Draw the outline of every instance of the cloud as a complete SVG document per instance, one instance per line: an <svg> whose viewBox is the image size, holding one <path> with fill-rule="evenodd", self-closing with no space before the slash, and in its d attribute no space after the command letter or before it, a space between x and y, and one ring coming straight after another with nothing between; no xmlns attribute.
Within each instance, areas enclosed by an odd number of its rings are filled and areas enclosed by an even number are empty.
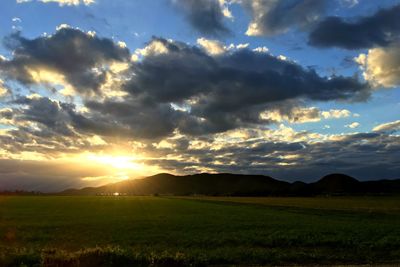
<svg viewBox="0 0 400 267"><path fill-rule="evenodd" d="M356 122L355 122L345 125L345 127L353 129L358 128L360 125L360 123Z"/></svg>
<svg viewBox="0 0 400 267"><path fill-rule="evenodd" d="M23 37L18 32L7 37L4 42L8 49L13 51L13 57L9 60L0 60L0 73L10 79L14 79L26 85L30 85L40 83L56 83L65 86L71 85L78 93L86 94L99 92L100 85L105 81L107 66L113 62L119 62L128 61L130 56L129 50L120 46L109 39L101 38L88 34L77 29L66 27L61 27L54 35L39 37L35 39L27 39Z"/></svg>
<svg viewBox="0 0 400 267"><path fill-rule="evenodd" d="M395 121L382 124L379 125L373 128L373 131L376 132L380 132L393 133L397 131L400 131L400 120Z"/></svg>
<svg viewBox="0 0 400 267"><path fill-rule="evenodd" d="M67 154L81 153L85 151L98 151L107 147L106 143L95 142L94 135L90 134L79 133L72 126L71 119L63 106L66 105L56 101L52 101L46 98L36 98L32 99L19 99L18 102L23 104L19 104L18 108L14 107L0 110L0 123L9 127L0 131L0 158L36 159L34 160L54 158Z"/></svg>
<svg viewBox="0 0 400 267"><path fill-rule="evenodd" d="M243 0L242 3L245 8L251 13L252 19L245 34L252 36L268 36L285 33L292 27L303 28L308 26L316 21L323 14L327 4L327 1L323 0L292 0L288 1L268 0Z"/></svg>
<svg viewBox="0 0 400 267"><path fill-rule="evenodd" d="M337 135L322 135L304 131L298 133L289 127L281 126L277 130L264 129L241 129L219 134L213 137L203 140L193 138L189 140L189 145L181 149L176 149L173 138L167 140L172 144L164 150L158 147L159 156L145 162L172 172L185 173L192 173L206 170L216 172L255 173L271 175L277 178L288 180L294 180L315 181L327 173L340 172L352 175L361 180L391 178L397 177L400 170L398 166L398 158L400 154L400 136L372 133L357 133Z"/></svg>
<svg viewBox="0 0 400 267"><path fill-rule="evenodd" d="M306 131L297 131L282 124L276 129L267 129L260 127L240 128L205 136L190 136L175 132L158 140L153 139L140 144L140 152L146 152L147 156L139 161L149 166L156 166L161 170L179 173L190 173L202 171L268 174L281 179L299 179L312 181L328 173L338 171L347 173L361 179L390 178L395 178L399 171L398 162L400 147L400 136L387 134L389 131L358 134L324 135ZM128 120L131 114L136 112L129 107L117 106L113 103L91 103L88 107L90 114L83 113L79 114L68 105L45 98L33 97L30 99L20 99L16 101L23 106L22 110L12 112L8 109L1 112L18 122L19 129L0 134L0 154L5 151L17 158L18 153L41 153L47 157L68 153L73 154L89 151L103 151L115 141L121 139L116 136L121 133L117 127L121 125L123 115ZM44 160L32 162L25 160L16 160L4 163L8 168L0 168L2 187L41 190L59 190L70 187L97 185L105 173L113 175L111 171L92 164L88 167L79 164L71 165L81 169L65 169L73 163L53 165ZM94 132L91 126L99 127L108 122L92 116L90 122L85 124L72 117L77 116L85 121L83 115L94 116L94 111L99 108L100 115L106 112L109 119L121 118L108 133L110 138L88 134ZM63 135L61 131L56 134L52 129L63 121L75 132L75 136ZM122 143L128 151L133 148L130 140L138 140L128 136ZM57 120L53 120L47 114L57 114ZM27 122L34 122L31 128ZM4 162L0 160L0 167ZM152 121L149 125L156 123ZM42 107L43 111L38 110Z"/></svg>
<svg viewBox="0 0 400 267"><path fill-rule="evenodd" d="M87 133L92 133L104 136L118 136L127 138L148 139L155 139L164 137L172 134L176 127L182 116L182 112L174 110L170 104L141 101L130 97L126 97L123 102L112 100L108 100L103 102L93 101L89 101L84 105L89 109L90 113L86 115L77 113L71 110L70 115L71 115L74 128Z"/></svg>
<svg viewBox="0 0 400 267"><path fill-rule="evenodd" d="M320 22L310 34L309 37L309 43L314 46L319 47L338 47L348 49L353 49L370 48L378 46L388 46L395 40L399 39L400 31L400 18L398 15L400 12L400 5L396 5L387 9L382 9L372 15L348 20L338 17L329 17Z"/></svg>
<svg viewBox="0 0 400 267"><path fill-rule="evenodd" d="M229 51L243 49L248 47L250 43L241 43L236 45L232 43L228 46L217 40L215 40L207 39L203 37L197 39L197 44L205 51L210 55L213 56L220 55Z"/></svg>
<svg viewBox="0 0 400 267"><path fill-rule="evenodd" d="M5 88L4 81L0 79L0 97L4 96L8 93L8 89L6 87Z"/></svg>
<svg viewBox="0 0 400 267"><path fill-rule="evenodd" d="M349 117L352 113L348 110L344 109L341 110L337 109L332 109L328 111L321 111L315 107L299 107L295 105L291 107L288 105L286 107L274 110L268 110L260 114L261 118L265 120L274 122L279 123L286 121L292 123L301 123L318 122L324 119L337 119Z"/></svg>
<svg viewBox="0 0 400 267"><path fill-rule="evenodd" d="M13 17L12 20L12 22L19 23L23 22L22 21L19 17Z"/></svg>
<svg viewBox="0 0 400 267"><path fill-rule="evenodd" d="M214 56L207 53L197 47L178 42L173 42L158 38L151 42L163 43L168 52L144 57L142 61L136 62L133 67L135 74L123 88L135 99L141 99L149 103L167 104L172 103L186 106L186 112L181 112L178 130L188 134L204 134L224 131L250 124L264 124L269 122L260 119L259 114L264 111L274 109L279 105L284 106L287 101L304 99L322 101L329 101L342 100L355 101L366 98L369 93L369 86L360 82L355 78L337 76L329 78L320 76L313 70L305 69L293 62L276 57L266 53L261 53L247 49L236 50Z"/></svg>
<svg viewBox="0 0 400 267"><path fill-rule="evenodd" d="M180 174L204 171L264 174L286 180L294 180L315 181L327 173L338 172L343 172L362 180L391 178L395 178L399 175L398 159L400 155L400 137L377 133L352 134L329 136L318 136L309 132L297 132L287 127L281 127L276 130L247 129L237 130L206 138L172 137L164 140L162 145L157 144L144 148L153 155L142 160L145 165L156 166L163 170ZM46 162L32 162L16 160L12 163L2 160L0 164L0 181L3 186L11 185L38 190L59 190L69 187L79 187L96 185L95 177L101 177L105 174L113 175L111 171L104 166L92 164L88 167L81 164L50 164ZM94 177L87 180L83 177Z"/></svg>
<svg viewBox="0 0 400 267"><path fill-rule="evenodd" d="M79 111L75 105L54 100L44 97L36 96L32 98L24 97L18 98L12 103L18 107L11 110L11 114L13 121L13 126L19 129L13 132L14 135L28 133L27 138L36 139L30 135L41 137L46 136L50 138L53 136L62 138L73 139L76 141L83 137L96 135L100 137L111 137L127 140L134 138L137 139L154 139L167 136L171 134L177 126L177 121L179 121L181 112L175 110L168 104L161 104L147 105L129 97L125 98L125 102L111 99L101 102L93 100L89 100L85 102L85 112ZM76 148L82 147L81 145L72 146ZM10 111L5 110L7 115ZM72 147L70 140L68 140L71 147ZM25 137L23 141L27 141Z"/></svg>
<svg viewBox="0 0 400 267"><path fill-rule="evenodd" d="M284 33L293 28L305 29L320 19L321 15L325 13L328 1L324 0L291 0L287 1L271 0L234 0L230 1L224 0L171 0L186 16L187 19L194 28L201 33L207 36L223 36L231 33L223 21L227 18L233 20L233 16L228 7L232 4L240 4L250 14L251 18L246 34L250 36L270 36Z"/></svg>
<svg viewBox="0 0 400 267"><path fill-rule="evenodd" d="M57 3L61 6L77 6L82 4L83 5L90 5L95 3L95 0L36 0L37 1L45 3ZM23 3L31 2L35 0L17 0L16 1L18 4Z"/></svg>
<svg viewBox="0 0 400 267"><path fill-rule="evenodd" d="M208 36L223 36L231 33L229 29L224 25L224 18L232 18L232 16L226 5L225 1L221 0L172 0L173 3L185 14L186 18L192 26L195 29L201 33Z"/></svg>
<svg viewBox="0 0 400 267"><path fill-rule="evenodd" d="M400 85L400 42L396 42L387 47L381 48L375 48L368 50L367 54L361 54L354 60L359 64L363 71L363 75L366 80L373 84L377 87L381 86L388 87L395 87Z"/></svg>
<svg viewBox="0 0 400 267"><path fill-rule="evenodd" d="M164 54L168 52L167 43L173 41L167 40L163 40L163 41L155 39L154 40L146 45L147 46L141 49L137 49L135 52L136 55L140 56L144 56L144 57L148 56L152 56L160 54Z"/></svg>
<svg viewBox="0 0 400 267"><path fill-rule="evenodd" d="M271 171L278 166L298 166L303 163L308 164L311 156L304 152L310 147L314 147L315 159L331 162L336 159L315 152L321 149L316 142L334 142L330 137L304 131L296 132L291 128L280 124L277 130L264 129L271 124L279 124L283 120L295 123L311 122L323 119L346 117L350 112L346 110L334 110L322 111L312 107L302 107L308 101L356 101L365 99L370 93L370 87L353 77L332 76L323 78L313 70L304 68L295 62L245 48L226 46L226 52L213 54L197 46L193 46L177 41L155 38L144 47L135 52L138 56L137 61L129 61L130 53L108 39L97 39L75 29L62 27L55 35L31 40L21 39L28 44L18 44L12 59L2 59L1 66L18 66L19 71L27 68L45 69L62 76L66 82L74 84L69 69L58 61L55 37L60 31L66 31L66 35L61 38L67 47L75 40L87 42L87 51L93 52L96 59L88 62L84 57L74 61L88 68L102 62L108 64L107 76L110 72L122 72L124 76L119 82L112 82L115 91L125 95L104 94L104 82L99 85L97 94L85 96L79 105L38 95L22 96L16 95L0 113L1 119L9 128L0 131L0 156L5 157L21 158L54 157L67 154L73 155L87 151L94 152L112 148L122 142L127 150L134 148L147 155L142 164L155 164L166 170L181 168L183 172L206 170L239 172L247 172L251 169L258 173ZM2 68L2 73L10 80L22 80L9 69ZM121 68L110 65L109 61L126 64ZM41 48L30 43L40 39ZM103 42L110 45L104 50ZM33 81L24 83L30 85Z"/></svg>
<svg viewBox="0 0 400 267"><path fill-rule="evenodd" d="M326 119L336 118L334 119L342 118L350 117L351 113L349 110L343 109L342 110L338 109L332 109L328 111L323 111L322 110L321 115Z"/></svg>
<svg viewBox="0 0 400 267"><path fill-rule="evenodd" d="M253 51L261 53L266 53L270 50L266 47L265 46L261 47L258 47L253 49Z"/></svg>
<svg viewBox="0 0 400 267"><path fill-rule="evenodd" d="M226 50L223 44L220 42L216 40L211 40L203 38L199 38L198 40L197 38L197 42L208 54L213 55L218 55L226 52Z"/></svg>
<svg viewBox="0 0 400 267"><path fill-rule="evenodd" d="M46 127L46 131L52 130L53 134L60 134L66 136L74 136L75 134L69 126L68 128L68 115L60 103L49 99L44 97L37 97L31 98L25 97L21 97L14 101L14 104L17 104L23 108L18 111L14 110L13 115L14 121L21 122L21 121L32 122L38 123ZM35 128L39 129L42 127L38 126Z"/></svg>
<svg viewBox="0 0 400 267"><path fill-rule="evenodd" d="M8 108L0 108L0 124L4 126L7 125L12 125L13 111L12 109Z"/></svg>
<svg viewBox="0 0 400 267"><path fill-rule="evenodd" d="M314 107L306 108L298 107L294 107L287 110L268 110L260 114L261 118L268 121L279 122L287 121L291 123L299 123L316 122L321 120L319 109Z"/></svg>
<svg viewBox="0 0 400 267"><path fill-rule="evenodd" d="M177 41L155 38L142 49L138 49L135 53L138 57L136 61L130 61L130 54L127 49L106 38L102 39L68 27L62 27L53 35L29 40L17 35L10 36L7 42L9 48L13 47L13 58L0 61L0 69L7 78L16 80L26 85L48 82L66 83L71 85L73 90L85 96L82 104L87 112L80 112L75 105L52 101L47 98L30 99L25 97L17 99L13 104L21 106L17 110L15 120L38 124L46 128L33 133L59 134L63 136L75 134L106 136L118 136L126 138L157 139L172 135L176 131L190 135L205 135L227 131L233 129L266 125L278 122L271 117L259 115L278 110L290 121L297 122L316 120L318 116L324 116L315 110L296 109L300 102L305 100L318 101L355 101L367 99L370 92L369 86L353 77L321 77L313 69L306 69L294 62L266 53L261 53L247 49L247 45L225 47L226 53L217 54ZM203 44L220 44L206 39L202 39ZM124 65L119 67L112 65L116 62ZM100 68L102 64L106 65L105 69ZM116 78L111 75L123 75Z"/></svg>
<svg viewBox="0 0 400 267"><path fill-rule="evenodd" d="M336 119L348 117L351 115L351 111L344 109L342 110L332 109L328 111L321 111L315 107L299 107L295 106L288 109L286 108L284 109L268 110L260 114L262 118L269 121L280 122L286 121L292 123L298 123L317 122L323 119Z"/></svg>

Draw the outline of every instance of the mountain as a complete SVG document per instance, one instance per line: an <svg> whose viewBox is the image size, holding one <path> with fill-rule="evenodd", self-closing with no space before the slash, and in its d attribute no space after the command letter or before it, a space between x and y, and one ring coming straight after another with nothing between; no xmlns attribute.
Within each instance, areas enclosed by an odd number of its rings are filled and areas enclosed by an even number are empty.
<svg viewBox="0 0 400 267"><path fill-rule="evenodd" d="M277 180L267 176L257 175L244 175L223 173L219 174L209 174L205 173L192 175L179 176L163 173L141 179L129 180L94 188L91 187L78 190L74 189L70 189L62 192L62 194L77 194L81 195L94 194L111 194L115 192L122 194L137 195L165 194L172 195L191 195L195 194L202 195L275 195L284 194L290 186L290 183Z"/></svg>
<svg viewBox="0 0 400 267"><path fill-rule="evenodd" d="M309 185L312 189L311 190L316 193L322 193L322 194L326 193L330 194L335 193L333 194L350 193L359 193L363 191L360 185L362 183L354 178L344 174L333 173L335 174L330 174L325 176L318 181Z"/></svg>
<svg viewBox="0 0 400 267"><path fill-rule="evenodd" d="M185 195L244 196L306 196L326 194L330 195L345 194L393 194L400 193L400 179L396 180L385 180L361 182L350 176L343 174L332 174L325 176L318 181L313 183L296 182L290 183L274 179L272 177L260 175L246 175L225 173L215 174L204 173L184 176L177 176L166 173L163 173L140 179L129 180L97 187L89 187L81 189L69 189L59 193L65 195L110 195L116 193L124 195Z"/></svg>

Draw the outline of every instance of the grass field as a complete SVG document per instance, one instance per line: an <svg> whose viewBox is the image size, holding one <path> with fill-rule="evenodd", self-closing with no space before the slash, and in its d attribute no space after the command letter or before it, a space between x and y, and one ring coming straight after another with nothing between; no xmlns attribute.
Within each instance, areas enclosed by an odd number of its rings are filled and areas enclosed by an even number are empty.
<svg viewBox="0 0 400 267"><path fill-rule="evenodd" d="M27 197L0 197L0 266L139 266L184 266L225 265L240 264L244 265L325 264L355 264L400 263L400 197L314 198L188 198L140 197L77 197L45 196Z"/></svg>

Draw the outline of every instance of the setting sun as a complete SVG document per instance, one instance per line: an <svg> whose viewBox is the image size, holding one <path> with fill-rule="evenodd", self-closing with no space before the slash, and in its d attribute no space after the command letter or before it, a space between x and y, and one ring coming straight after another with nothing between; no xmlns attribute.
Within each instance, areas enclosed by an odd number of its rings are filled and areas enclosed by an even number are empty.
<svg viewBox="0 0 400 267"><path fill-rule="evenodd" d="M87 160L94 162L99 163L106 165L108 165L113 168L121 170L130 170L141 171L141 172L146 170L146 166L144 164L140 164L135 162L135 158L126 156L103 155L96 155L92 154L87 156Z"/></svg>

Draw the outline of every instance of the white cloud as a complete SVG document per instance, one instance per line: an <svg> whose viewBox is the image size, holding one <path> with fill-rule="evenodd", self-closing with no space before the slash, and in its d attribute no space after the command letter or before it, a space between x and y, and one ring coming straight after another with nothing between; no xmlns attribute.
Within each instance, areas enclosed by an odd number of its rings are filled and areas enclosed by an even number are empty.
<svg viewBox="0 0 400 267"><path fill-rule="evenodd" d="M248 47L249 45L249 43L244 43L246 44L240 44L236 45L236 48L239 49L243 49Z"/></svg>
<svg viewBox="0 0 400 267"><path fill-rule="evenodd" d="M357 122L353 122L353 123L345 125L345 127L353 129L358 128L360 125L361 124Z"/></svg>
<svg viewBox="0 0 400 267"><path fill-rule="evenodd" d="M201 38L197 39L197 43L209 54L212 55L218 55L222 54L226 52L226 50L223 44L220 42L216 40L211 40L204 38Z"/></svg>
<svg viewBox="0 0 400 267"><path fill-rule="evenodd" d="M231 12L228 7L228 6L230 3L226 0L218 0L223 14L224 16L225 17L233 20L233 16Z"/></svg>
<svg viewBox="0 0 400 267"><path fill-rule="evenodd" d="M277 55L277 58L283 61L287 61L289 59L287 57L283 55L279 55L278 57Z"/></svg>
<svg viewBox="0 0 400 267"><path fill-rule="evenodd" d="M360 66L363 71L363 75L366 80L370 82L377 87L381 86L388 87L394 87L400 85L400 43L395 43L388 47L380 48L375 48L368 50L367 54L361 54L354 59Z"/></svg>
<svg viewBox="0 0 400 267"><path fill-rule="evenodd" d="M254 49L253 50L253 51L261 53L266 53L270 50L265 46L261 47L258 47Z"/></svg>
<svg viewBox="0 0 400 267"><path fill-rule="evenodd" d="M87 34L92 37L95 37L96 36L96 32L94 31L88 31Z"/></svg>
<svg viewBox="0 0 400 267"><path fill-rule="evenodd" d="M313 107L309 107L311 108L295 108L291 110L289 114L285 114L278 110L269 110L261 113L260 116L261 119L268 120L276 122L280 122L287 121L291 123L298 123L315 122L320 121L320 117L318 108Z"/></svg>
<svg viewBox="0 0 400 267"><path fill-rule="evenodd" d="M332 118L336 119L348 117L352 114L351 113L349 110L343 109L342 110L338 109L332 109L328 111L322 111L321 114L323 118L328 119L332 119Z"/></svg>
<svg viewBox="0 0 400 267"><path fill-rule="evenodd" d="M283 113L278 110L269 110L261 113L260 116L261 119L269 120L277 122L281 122L286 121L292 123L298 123L317 122L323 119L337 119L349 117L352 113L348 110L344 109L332 109L328 111L321 111L315 107L309 107L305 108L299 107L301 108L295 108L291 110L288 114Z"/></svg>
<svg viewBox="0 0 400 267"><path fill-rule="evenodd" d="M64 23L59 25L56 27L57 32L58 31L62 29L71 28L73 28L69 25Z"/></svg>
<svg viewBox="0 0 400 267"><path fill-rule="evenodd" d="M127 44L126 43L122 41L118 41L117 43L119 47L120 46L122 48L127 48Z"/></svg>
<svg viewBox="0 0 400 267"><path fill-rule="evenodd" d="M400 120L399 120L391 122L382 124L381 124L373 128L373 131L376 132L390 132L399 131L400 129Z"/></svg>
<svg viewBox="0 0 400 267"><path fill-rule="evenodd" d="M219 55L231 50L235 50L244 49L248 47L250 43L242 43L235 45L236 44L231 44L228 46L224 45L224 44L217 40L215 40L207 39L203 37L197 39L197 44L201 46L209 55Z"/></svg>
<svg viewBox="0 0 400 267"><path fill-rule="evenodd" d="M168 53L168 49L162 41L156 39L152 41L151 41L147 46L141 49L136 49L135 53L136 54L132 55L132 61L136 61L137 60L139 56L146 56L155 55L164 54Z"/></svg>

